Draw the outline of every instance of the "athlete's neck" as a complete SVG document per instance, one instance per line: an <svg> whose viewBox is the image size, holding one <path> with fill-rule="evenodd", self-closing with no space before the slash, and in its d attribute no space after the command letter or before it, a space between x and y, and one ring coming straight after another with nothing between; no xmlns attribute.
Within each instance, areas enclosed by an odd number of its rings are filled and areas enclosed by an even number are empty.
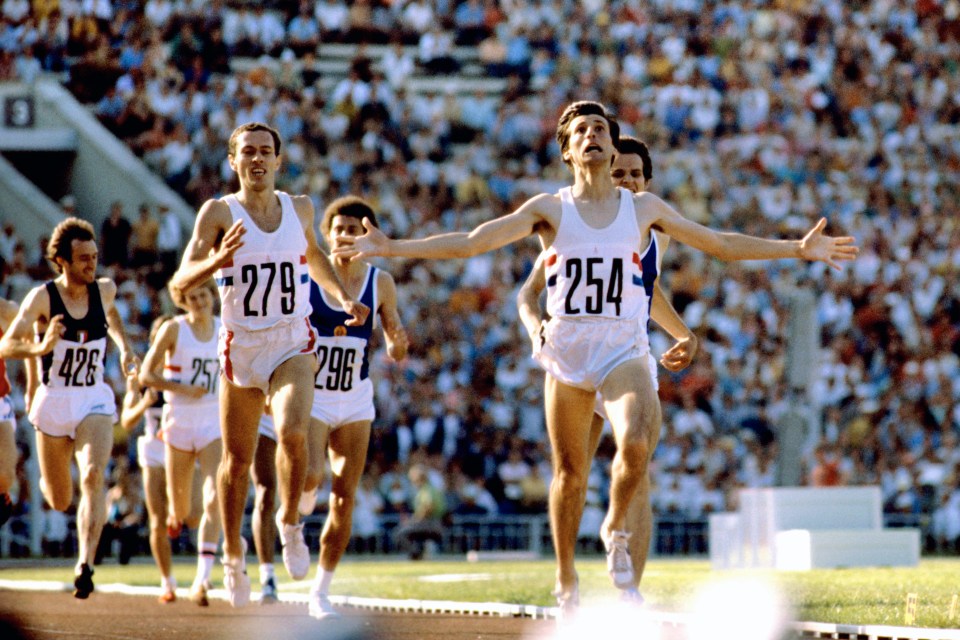
<svg viewBox="0 0 960 640"><path fill-rule="evenodd" d="M247 189L242 186L236 194L237 199L251 217L264 219L269 217L272 211L274 206L278 201L274 189L255 190Z"/></svg>
<svg viewBox="0 0 960 640"><path fill-rule="evenodd" d="M612 184L607 170L601 171L591 166L589 167L575 169L575 180L572 189L572 194L574 198L591 202L607 200L618 193Z"/></svg>
<svg viewBox="0 0 960 640"><path fill-rule="evenodd" d="M87 295L87 290L88 284L80 280L74 280L65 273L60 276L55 281L62 290L66 297L73 299L85 299Z"/></svg>
<svg viewBox="0 0 960 640"><path fill-rule="evenodd" d="M359 296L361 291L368 267L367 263L361 260L345 261L339 258L336 258L331 261L335 272L338 278L344 286L348 293L354 296Z"/></svg>

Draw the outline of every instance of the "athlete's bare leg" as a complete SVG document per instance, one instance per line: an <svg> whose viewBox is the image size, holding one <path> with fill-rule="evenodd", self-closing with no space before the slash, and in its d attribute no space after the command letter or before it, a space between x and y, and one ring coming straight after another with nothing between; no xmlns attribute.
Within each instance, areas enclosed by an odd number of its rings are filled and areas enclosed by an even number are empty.
<svg viewBox="0 0 960 640"><path fill-rule="evenodd" d="M627 510L625 530L632 534L629 541L629 550L631 561L634 571L634 588L638 588L642 578L648 556L652 534L653 520L650 491L650 478L649 472L644 477ZM590 435L590 450L594 452L594 458L598 448L605 420L599 414L594 414ZM656 441L651 445L651 451L656 449ZM659 440L659 429L656 434Z"/></svg>
<svg viewBox="0 0 960 640"><path fill-rule="evenodd" d="M275 521L277 477L275 460L277 449L276 441L260 434L252 470L256 494L255 503L251 523L257 556L260 564L273 564L277 534Z"/></svg>
<svg viewBox="0 0 960 640"><path fill-rule="evenodd" d="M106 516L106 506L104 482L105 470L110 457L113 441L113 421L111 416L101 415L89 415L80 422L76 430L75 455L79 471L80 489L80 497L76 517L79 553L79 564L84 563L92 566Z"/></svg>
<svg viewBox="0 0 960 640"><path fill-rule="evenodd" d="M553 477L549 494L549 513L554 546L557 558L557 582L562 594L572 593L576 585L574 559L577 535L582 514L590 466L590 423L595 401L595 393L567 385L546 374L545 390L546 422L552 450Z"/></svg>
<svg viewBox="0 0 960 640"><path fill-rule="evenodd" d="M220 396L220 415L223 451L217 477L218 483L218 495L224 534L223 553L227 558L238 559L243 553L241 538L241 527L249 484L249 473L257 443L259 419L264 410L264 394L260 389L236 387L221 376Z"/></svg>
<svg viewBox="0 0 960 640"><path fill-rule="evenodd" d="M323 483L325 456L327 448L327 441L328 427L315 418L311 418L307 434L308 459L303 491L308 492L315 491Z"/></svg>
<svg viewBox="0 0 960 640"><path fill-rule="evenodd" d="M356 492L365 466L371 426L370 421L360 421L343 425L329 434L328 444L331 466L331 479L330 510L321 536L319 565L323 570L332 572L337 566L350 541L353 511Z"/></svg>
<svg viewBox="0 0 960 640"><path fill-rule="evenodd" d="M177 527L186 520L192 509L192 504L194 477L197 455L196 453L175 449L168 442L165 446L165 460L167 484L168 520L168 526Z"/></svg>
<svg viewBox="0 0 960 640"><path fill-rule="evenodd" d="M8 492L12 485L15 478L18 453L15 434L15 423L5 420L0 422L0 494L4 494Z"/></svg>
<svg viewBox="0 0 960 640"><path fill-rule="evenodd" d="M217 469L222 456L222 439L217 439L209 444L198 453L198 457L202 484L202 498L203 514L200 520L197 539L199 549L205 543L215 547L219 541L221 530L221 515L218 507L217 492Z"/></svg>
<svg viewBox="0 0 960 640"><path fill-rule="evenodd" d="M166 473L164 467L154 467L148 466L143 468L145 500L148 513L149 527L149 540L152 555L162 576L167 577L171 575L171 547L169 538L166 532L166 520L168 512L166 488Z"/></svg>
<svg viewBox="0 0 960 640"><path fill-rule="evenodd" d="M608 375L601 388L605 409L610 420L617 447L611 470L610 507L601 529L601 534L606 540L612 531L625 529L628 506L647 479L649 461L658 437L661 424L661 408L645 360L635 359L621 364Z"/></svg>
<svg viewBox="0 0 960 640"><path fill-rule="evenodd" d="M270 380L270 404L275 423L278 439L277 465L281 520L286 524L293 525L299 523L298 503L303 489L307 466L307 435L313 396L313 382L317 358L312 354L303 354L289 359L276 368Z"/></svg>
<svg viewBox="0 0 960 640"><path fill-rule="evenodd" d="M74 490L71 472L71 460L77 447L75 441L67 437L54 437L50 436L35 430L41 479L40 488L48 504L57 511L66 511L72 503Z"/></svg>

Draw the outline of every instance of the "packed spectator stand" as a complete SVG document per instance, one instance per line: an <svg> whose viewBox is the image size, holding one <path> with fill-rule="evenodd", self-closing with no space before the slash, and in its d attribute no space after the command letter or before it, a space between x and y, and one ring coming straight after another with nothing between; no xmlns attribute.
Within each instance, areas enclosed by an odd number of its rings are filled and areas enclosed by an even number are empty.
<svg viewBox="0 0 960 640"><path fill-rule="evenodd" d="M378 0L297 2L2 0L0 82L55 74L120 138L192 205L233 190L225 140L236 124L259 119L279 128L284 142L280 189L311 195L318 210L341 193L360 194L375 204L387 234L405 237L473 227L569 180L552 135L559 109L573 99L597 99L614 109L624 130L648 142L654 161L652 189L699 223L763 236L796 237L823 214L832 233L856 235L862 255L840 271L799 263L720 263L673 242L661 282L701 344L693 366L677 375L659 370L665 424L654 460L654 509L662 522L701 523L705 514L732 508L738 487L771 486L776 480L777 434L791 397L784 380L788 292L798 285L815 293L821 351L811 400L820 430L805 445L806 484L880 484L889 525L922 525L930 549L960 552L960 208L960 2L953 0L808 1L696 0ZM516 316L515 294L540 250L531 243L462 261L392 261L401 314L411 336L411 356L398 366L377 355L373 363L379 406L363 495L358 540L375 538L378 525L410 509L409 466L425 461L455 516L543 514L550 471L542 407L542 380ZM139 213L119 211L99 228L104 266L120 284L118 305L141 354L150 321L173 307L163 290L184 239L176 219L146 203ZM38 246L23 246L10 224L0 234L4 297L19 300L34 282L51 276ZM602 445L588 494L583 537L597 537L591 509L603 509L612 446ZM117 440L116 485L134 448ZM660 551L702 551L698 544L675 544L659 536ZM655 352L668 348L669 336L651 329ZM119 395L124 391L116 363L109 372Z"/></svg>

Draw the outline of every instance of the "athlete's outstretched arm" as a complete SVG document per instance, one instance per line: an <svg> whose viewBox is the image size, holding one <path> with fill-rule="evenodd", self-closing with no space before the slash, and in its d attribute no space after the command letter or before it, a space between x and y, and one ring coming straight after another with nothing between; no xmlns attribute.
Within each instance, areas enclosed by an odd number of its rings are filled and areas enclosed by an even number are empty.
<svg viewBox="0 0 960 640"><path fill-rule="evenodd" d="M169 285L172 291L184 299L189 291L207 281L225 263L230 260L239 248L243 246L243 236L246 231L241 220L232 223L232 217L226 204L218 200L209 200L200 208L191 238L186 247L181 265L170 281Z"/></svg>
<svg viewBox="0 0 960 640"><path fill-rule="evenodd" d="M397 363L406 357L409 343L407 334L402 324L397 307L396 285L392 275L383 271L379 271L377 285L380 304L378 312L383 330L388 356Z"/></svg>
<svg viewBox="0 0 960 640"><path fill-rule="evenodd" d="M120 351L122 368L125 375L136 375L140 365L139 359L134 352L130 344L119 313L114 304L117 288L112 280L102 277L98 282L107 322L107 329L108 333Z"/></svg>
<svg viewBox="0 0 960 640"><path fill-rule="evenodd" d="M546 286L545 268L541 253L538 257L530 274L520 289L517 296L518 310L520 320L535 347L542 346L540 297Z"/></svg>
<svg viewBox="0 0 960 640"><path fill-rule="evenodd" d="M660 360L661 364L670 371L679 371L690 365L698 347L698 342L696 336L686 325L681 317L663 292L658 279L655 283L651 308L651 318L674 338L675 344L663 354Z"/></svg>
<svg viewBox="0 0 960 640"><path fill-rule="evenodd" d="M794 258L815 261L822 261L839 270L839 261L854 260L860 250L854 245L855 239L851 237L831 237L823 234L827 219L821 218L802 240L771 240L732 232L718 232L685 218L669 205L652 193L646 192L634 196L637 206L653 211L655 216L652 222L673 238L725 261Z"/></svg>
<svg viewBox="0 0 960 640"><path fill-rule="evenodd" d="M364 219L365 234L354 239L353 244L345 244L335 250L335 254L354 259L375 256L435 259L446 258L466 258L499 248L531 235L543 219L540 212L552 195L541 194L529 200L514 212L482 224L472 231L442 234L420 239L396 240L390 239L378 229Z"/></svg>
<svg viewBox="0 0 960 640"><path fill-rule="evenodd" d="M370 312L369 308L355 300L348 294L332 267L329 258L319 247L314 230L314 208L311 200L304 195L293 198L295 209L303 226L307 244L306 255L308 269L310 276L319 286L338 299L345 312L353 317L345 323L350 326L358 326L363 324Z"/></svg>

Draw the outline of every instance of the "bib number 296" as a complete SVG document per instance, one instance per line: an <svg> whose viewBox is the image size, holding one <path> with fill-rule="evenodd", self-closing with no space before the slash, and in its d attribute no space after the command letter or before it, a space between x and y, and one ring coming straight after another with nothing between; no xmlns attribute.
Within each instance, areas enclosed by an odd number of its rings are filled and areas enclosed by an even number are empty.
<svg viewBox="0 0 960 640"><path fill-rule="evenodd" d="M315 387L322 390L337 391L348 391L352 389L353 371L357 353L355 349L335 346L331 347L322 345L317 349L318 371L315 381Z"/></svg>

